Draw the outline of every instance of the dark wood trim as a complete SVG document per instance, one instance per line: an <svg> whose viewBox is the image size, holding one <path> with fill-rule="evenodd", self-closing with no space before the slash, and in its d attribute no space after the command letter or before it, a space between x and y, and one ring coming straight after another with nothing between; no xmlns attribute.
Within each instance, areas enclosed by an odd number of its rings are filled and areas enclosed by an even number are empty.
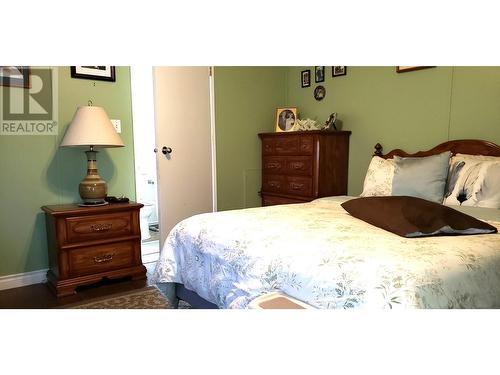
<svg viewBox="0 0 500 375"><path fill-rule="evenodd" d="M43 211L50 214L54 216L61 216L84 215L100 214L104 211L108 213L125 211L129 211L133 209L139 209L143 207L143 204L130 201L126 203L111 203L107 205L103 206L79 206L75 204L48 205L41 207Z"/></svg>
<svg viewBox="0 0 500 375"><path fill-rule="evenodd" d="M481 140L467 139L465 140L453 140L442 143L432 149L425 151L421 151L414 153L408 153L400 149L395 149L386 154L382 153L383 148L378 142L375 146L374 156L379 156L385 159L391 158L395 156L408 157L422 157L434 155L448 151L452 152L453 155L458 153L474 155L496 156L500 156L500 146L492 142Z"/></svg>
<svg viewBox="0 0 500 375"><path fill-rule="evenodd" d="M280 137L284 135L292 136L295 135L304 135L309 134L313 135L315 134L328 135L335 136L340 134L349 135L351 134L351 131L335 131L315 130L311 130L309 131L298 131L280 132L264 133L260 133L258 134L259 138L267 137L269 136Z"/></svg>

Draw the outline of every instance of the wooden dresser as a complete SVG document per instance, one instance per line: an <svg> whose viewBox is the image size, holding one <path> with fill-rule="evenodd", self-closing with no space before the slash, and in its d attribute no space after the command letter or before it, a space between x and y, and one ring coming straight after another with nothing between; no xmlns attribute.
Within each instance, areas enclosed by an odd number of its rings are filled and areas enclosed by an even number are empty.
<svg viewBox="0 0 500 375"><path fill-rule="evenodd" d="M96 282L105 277L110 278L118 278L131 275L133 279L146 279L146 270L141 261L141 237L139 221L139 210L144 205L130 202L94 207L80 207L76 205L61 205L43 206L42 209L45 213L49 256L49 270L47 274L48 284L59 297L74 294L76 287Z"/></svg>
<svg viewBox="0 0 500 375"><path fill-rule="evenodd" d="M350 131L302 131L296 132L259 133L262 143L262 183L261 194L263 206L282 204L307 202L320 197L347 194L348 159Z"/></svg>

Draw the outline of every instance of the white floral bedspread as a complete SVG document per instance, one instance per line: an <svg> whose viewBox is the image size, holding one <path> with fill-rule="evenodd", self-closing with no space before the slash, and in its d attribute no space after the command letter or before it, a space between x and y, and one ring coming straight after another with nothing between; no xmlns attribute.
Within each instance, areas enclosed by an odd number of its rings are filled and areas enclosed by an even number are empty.
<svg viewBox="0 0 500 375"><path fill-rule="evenodd" d="M265 293L278 290L318 308L500 308L500 234L436 237L407 239L370 225L349 215L339 204L351 197L330 197L303 204L274 206L197 215L180 222L170 233L163 247L154 276L155 282L178 282L221 308L245 308L251 300ZM500 229L500 210L489 209L490 223Z"/></svg>

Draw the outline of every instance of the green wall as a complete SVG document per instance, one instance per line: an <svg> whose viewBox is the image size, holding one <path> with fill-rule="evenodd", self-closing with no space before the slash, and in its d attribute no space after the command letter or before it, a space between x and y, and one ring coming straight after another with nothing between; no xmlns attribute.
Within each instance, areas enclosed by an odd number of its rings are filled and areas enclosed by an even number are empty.
<svg viewBox="0 0 500 375"><path fill-rule="evenodd" d="M218 204L219 210L259 206L261 201L257 194L261 183L261 145L256 133L274 131L275 107L287 105L298 106L301 118L310 117L323 123L331 112L338 112L343 129L352 131L349 168L349 194L356 195L361 192L363 180L375 143L380 142L386 151L398 147L411 151L429 148L449 139L480 138L500 143L500 67L440 67L398 74L393 67L348 67L346 76L331 78L331 67L327 67L325 77L326 97L321 103L313 99L314 81L310 88L300 88L300 71L315 67L216 67L215 72L215 92ZM115 83L70 78L69 67L59 67L59 136L0 136L1 205L0 218L0 276L47 268L47 255L44 217L39 206L79 201L78 185L85 173L85 154L79 149L59 149L58 145L77 107L86 104L89 99L106 109L109 117L122 120L122 138L127 147L101 150L98 157L99 172L108 183L108 193L115 195L124 194L135 200L134 181L134 158L129 67L117 67Z"/></svg>
<svg viewBox="0 0 500 375"><path fill-rule="evenodd" d="M214 74L215 80L216 151L217 159L217 188L218 210L222 210L260 206L260 198L257 193L260 189L261 181L261 149L260 140L257 135L260 132L274 132L275 111L277 107L284 105L287 68L277 67L217 67Z"/></svg>
<svg viewBox="0 0 500 375"><path fill-rule="evenodd" d="M363 181L375 144L380 141L386 152L396 147L412 152L430 148L449 139L475 138L488 140L500 144L500 67L438 67L402 73L395 73L395 66L390 67L347 67L347 76L331 77L331 67L326 67L325 82L315 84L313 74L310 88L300 88L300 70L309 69L314 73L314 67L289 67L287 74L287 102L298 107L301 118L311 118L323 123L331 112L337 112L343 130L352 130L350 145L348 194L359 195L362 190ZM313 98L313 89L320 84L326 88L326 98L319 102Z"/></svg>
<svg viewBox="0 0 500 375"><path fill-rule="evenodd" d="M98 155L98 164L100 176L108 183L108 194L113 195L125 195L135 200L134 173L134 156L132 126L130 72L128 67L116 67L116 82L105 82L71 78L69 67L58 67L59 136L12 136L0 135L0 170L3 176L0 185L1 208L0 215L0 276L25 272L47 268L48 264L44 216L39 207L44 205L76 202L80 200L77 186L86 173L86 159L83 149L69 148L59 150L58 146L78 106L87 104L89 99L96 105L104 107L110 118L121 120L122 128L121 136L125 144L124 148L102 149Z"/></svg>

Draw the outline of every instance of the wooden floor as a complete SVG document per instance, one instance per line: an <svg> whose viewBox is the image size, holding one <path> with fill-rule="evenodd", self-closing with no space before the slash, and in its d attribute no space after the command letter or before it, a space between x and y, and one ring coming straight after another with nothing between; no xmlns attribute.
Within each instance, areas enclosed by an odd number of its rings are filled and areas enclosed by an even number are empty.
<svg viewBox="0 0 500 375"><path fill-rule="evenodd" d="M131 290L141 288L149 284L147 280L135 281L128 279L122 279L120 280L104 280L96 284L89 286L84 286L77 288L77 292L75 295L58 299L51 291L46 283L32 285L0 291L0 308L7 309L27 309L56 308L64 308L64 305L110 295L117 293ZM154 263L145 264L148 271L147 275L149 279L154 269Z"/></svg>

